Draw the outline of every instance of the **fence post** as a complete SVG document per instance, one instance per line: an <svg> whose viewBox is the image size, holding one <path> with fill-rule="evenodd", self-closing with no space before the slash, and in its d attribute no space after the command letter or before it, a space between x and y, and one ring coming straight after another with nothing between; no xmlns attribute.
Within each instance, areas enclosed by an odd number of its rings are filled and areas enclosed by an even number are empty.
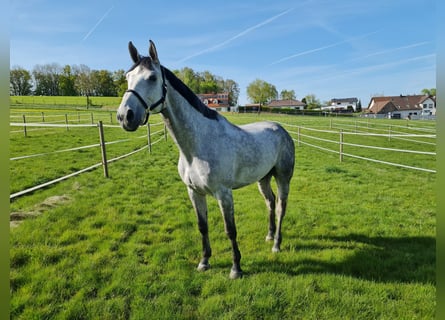
<svg viewBox="0 0 445 320"><path fill-rule="evenodd" d="M340 162L344 161L343 160L343 129L341 129L340 132L340 151L339 149L340 153L339 151L340 155Z"/></svg>
<svg viewBox="0 0 445 320"><path fill-rule="evenodd" d="M110 124L113 124L113 121L112 112L110 112Z"/></svg>
<svg viewBox="0 0 445 320"><path fill-rule="evenodd" d="M66 113L65 115L66 129L68 131L69 131L68 122L68 117Z"/></svg>
<svg viewBox="0 0 445 320"><path fill-rule="evenodd" d="M388 132L388 140L390 143L391 139L392 127L390 124Z"/></svg>
<svg viewBox="0 0 445 320"><path fill-rule="evenodd" d="M332 129L332 118L330 118L330 129Z"/></svg>
<svg viewBox="0 0 445 320"><path fill-rule="evenodd" d="M104 136L103 130L103 126L102 121L100 121L98 122L99 132L100 142L102 158L102 163L104 171L104 177L107 178L109 177L108 172L107 160L106 155L106 150Z"/></svg>
<svg viewBox="0 0 445 320"><path fill-rule="evenodd" d="M147 132L148 146L148 150L151 155L152 150L151 137L150 123L148 122L147 122Z"/></svg>
<svg viewBox="0 0 445 320"><path fill-rule="evenodd" d="M42 122L45 122L44 112L41 112L42 116Z"/></svg>
<svg viewBox="0 0 445 320"><path fill-rule="evenodd" d="M24 127L23 125L24 129L24 136L27 137L27 133L26 122L26 118L24 114L23 115L23 121Z"/></svg>
<svg viewBox="0 0 445 320"><path fill-rule="evenodd" d="M95 123L94 122L94 119L92 111L91 113L91 124Z"/></svg>

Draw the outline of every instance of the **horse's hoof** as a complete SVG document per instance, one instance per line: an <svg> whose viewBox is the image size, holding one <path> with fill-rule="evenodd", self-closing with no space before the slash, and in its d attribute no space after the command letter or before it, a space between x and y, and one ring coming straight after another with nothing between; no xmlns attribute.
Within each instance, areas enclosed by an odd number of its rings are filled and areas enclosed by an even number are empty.
<svg viewBox="0 0 445 320"><path fill-rule="evenodd" d="M266 241L270 241L274 240L274 237L270 235L267 235L265 239Z"/></svg>
<svg viewBox="0 0 445 320"><path fill-rule="evenodd" d="M232 269L230 273L230 279L235 280L233 279L238 279L243 277L243 273L240 269L240 271L238 271Z"/></svg>
<svg viewBox="0 0 445 320"><path fill-rule="evenodd" d="M210 270L210 264L208 263L199 263L198 267L197 268L198 271L203 272L208 270L209 268Z"/></svg>
<svg viewBox="0 0 445 320"><path fill-rule="evenodd" d="M273 246L272 248L272 252L275 253L280 252L280 248L277 246Z"/></svg>

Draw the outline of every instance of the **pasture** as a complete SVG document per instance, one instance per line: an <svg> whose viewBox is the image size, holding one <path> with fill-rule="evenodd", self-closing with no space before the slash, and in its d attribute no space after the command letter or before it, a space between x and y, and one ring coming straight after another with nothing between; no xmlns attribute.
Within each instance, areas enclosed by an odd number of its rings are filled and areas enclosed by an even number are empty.
<svg viewBox="0 0 445 320"><path fill-rule="evenodd" d="M201 255L200 236L190 201L176 169L178 150L170 138L155 145L151 154L144 150L109 165L110 178L105 179L100 168L87 172L11 201L11 213L28 217L10 231L10 251L11 319L200 319L434 319L436 305L435 270L435 231L436 219L435 190L436 174L344 156L342 163L338 155L306 144L338 150L339 146L327 140L339 140L338 129L345 130L343 153L435 170L435 157L427 154L393 152L387 149L420 150L427 153L435 150L434 140L423 136L410 138L354 135L354 132L428 134L435 132L435 123L397 120L356 119L352 120L271 115L226 114L231 121L238 124L267 119L286 123L296 141L299 127L301 146L296 145L296 164L283 231L282 253L272 254L271 243L264 241L267 231L266 208L255 184L234 192L235 216L245 278L230 282L227 272L231 265L231 250L216 201L208 197L210 239L213 251L210 270L204 273L195 271ZM100 149L92 148L10 161L11 194L24 189L100 162ZM34 128L24 137L20 127L10 127L10 157L43 153L98 143L96 127ZM106 141L129 140L107 146L108 159L129 152L146 144L146 132L129 133L117 128L105 128ZM351 144L374 145L385 149L360 148ZM39 115L43 110L12 110ZM161 118L153 115L149 121L156 124ZM108 112L94 117L108 119Z"/></svg>

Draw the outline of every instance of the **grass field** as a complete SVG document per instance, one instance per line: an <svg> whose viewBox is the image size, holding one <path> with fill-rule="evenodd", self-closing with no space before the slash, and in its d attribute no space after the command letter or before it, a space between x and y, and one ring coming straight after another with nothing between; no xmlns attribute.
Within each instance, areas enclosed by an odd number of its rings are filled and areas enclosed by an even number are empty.
<svg viewBox="0 0 445 320"><path fill-rule="evenodd" d="M28 108L32 107L36 108L44 106L46 109L55 107L72 108L73 106L82 107L86 107L87 103L86 97L82 96L10 96L10 102L11 106L25 106ZM114 109L118 107L122 98L120 97L97 97L93 96L89 97L90 105L91 107L102 108L106 109L109 108L114 108Z"/></svg>
<svg viewBox="0 0 445 320"><path fill-rule="evenodd" d="M237 228L245 278L230 282L228 275L231 264L231 250L215 200L208 198L210 236L213 252L210 270L204 273L195 271L201 252L200 237L192 208L176 169L178 150L171 140L154 145L152 155L144 151L109 165L110 178L105 179L100 168L11 201L11 212L35 217L24 221L10 232L10 250L11 318L16 319L293 319L433 319L436 305L435 272L435 174L347 158L341 163L338 155L303 145L296 148L296 163L287 213L284 221L282 252L273 255L270 244L264 241L267 231L266 207L255 185L234 191ZM100 161L99 149L11 161L11 193ZM30 132L27 138L17 132L10 135L11 157L97 143L97 128L47 128ZM394 153L386 151L345 146L345 152L416 166L435 168L435 158L431 156ZM105 128L106 141L135 138L109 147L110 157L132 151L145 143L143 130L130 134L118 128ZM432 151L435 146L396 139L347 135L345 141L394 148ZM328 119L318 118L273 116L275 120L291 124L328 129L331 125ZM404 121L373 120L367 131L385 132L390 124L396 130L413 132ZM233 122L243 123L271 117L267 115L227 115ZM356 130L356 123L337 120L332 127L352 125L351 130ZM409 126L435 129L431 123L410 122ZM313 133L317 137L338 139L337 134ZM320 145L336 149L330 143L319 141ZM156 123L161 119L155 116L149 122ZM425 143L432 140L417 138Z"/></svg>

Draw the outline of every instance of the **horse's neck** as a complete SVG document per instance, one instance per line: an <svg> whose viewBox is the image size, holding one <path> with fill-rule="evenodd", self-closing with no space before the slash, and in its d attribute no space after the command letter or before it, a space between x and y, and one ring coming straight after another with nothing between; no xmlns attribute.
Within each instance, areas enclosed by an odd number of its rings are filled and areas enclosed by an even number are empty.
<svg viewBox="0 0 445 320"><path fill-rule="evenodd" d="M180 95L176 90L168 90L166 101L167 108L162 113L167 128L171 136L178 146L181 152L187 156L193 156L202 140L214 133L215 129L214 124L220 122L215 120L209 119L193 108L185 98Z"/></svg>

